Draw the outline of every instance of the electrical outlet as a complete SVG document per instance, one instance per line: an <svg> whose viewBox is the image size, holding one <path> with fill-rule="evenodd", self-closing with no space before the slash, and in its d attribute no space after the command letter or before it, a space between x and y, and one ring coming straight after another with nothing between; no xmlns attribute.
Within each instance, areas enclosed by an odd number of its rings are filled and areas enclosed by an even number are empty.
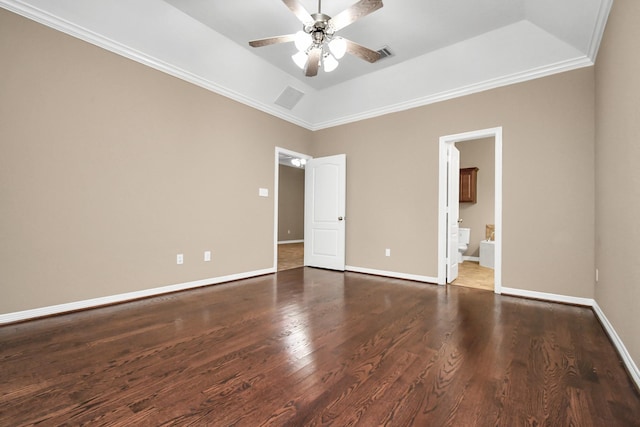
<svg viewBox="0 0 640 427"><path fill-rule="evenodd" d="M391 255L391 251L388 247L386 250L385 248L385 256L390 257Z"/></svg>
<svg viewBox="0 0 640 427"><path fill-rule="evenodd" d="M207 262L211 261L211 251L205 251L204 254L204 261Z"/></svg>
<svg viewBox="0 0 640 427"><path fill-rule="evenodd" d="M177 259L176 257L177 263L178 265L182 265L184 262L184 255L182 254L177 254Z"/></svg>

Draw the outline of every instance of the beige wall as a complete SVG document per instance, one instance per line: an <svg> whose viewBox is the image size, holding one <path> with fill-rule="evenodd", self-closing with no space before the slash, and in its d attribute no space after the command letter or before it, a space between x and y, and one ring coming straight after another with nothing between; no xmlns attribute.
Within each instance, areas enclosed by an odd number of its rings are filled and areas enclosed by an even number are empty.
<svg viewBox="0 0 640 427"><path fill-rule="evenodd" d="M303 169L279 165L278 222L278 241L304 240L304 181L305 177Z"/></svg>
<svg viewBox="0 0 640 427"><path fill-rule="evenodd" d="M455 143L460 152L460 168L478 167L477 180L477 203L460 203L459 216L463 221L459 226L471 229L470 242L465 256L479 257L479 242L485 239L486 224L495 224L495 138L486 138Z"/></svg>
<svg viewBox="0 0 640 427"><path fill-rule="evenodd" d="M637 170L640 163L640 57L637 52L640 38L640 3L636 0L615 0L596 63L596 160L596 265L599 270L599 281L594 288L596 301L616 330L636 364L640 366L640 309L640 265L637 261L637 247L640 240L640 227L637 222L640 215L640 175Z"/></svg>
<svg viewBox="0 0 640 427"><path fill-rule="evenodd" d="M273 195L275 145L300 152L308 152L311 132L0 9L0 122L0 314L273 267L274 209L273 198L258 197L258 187L267 187ZM202 262L205 249L213 251L212 263ZM185 265L176 266L176 253L184 253Z"/></svg>
<svg viewBox="0 0 640 427"><path fill-rule="evenodd" d="M11 312L273 267L273 198L258 198L258 187L273 187L275 145L317 156L347 153L347 265L437 277L438 143L439 136L503 125L504 129L504 233L503 286L589 298L593 296L594 185L594 153L594 69L583 69L313 133L6 12L0 10L0 55L5 65L0 83L0 183L0 263L2 294L0 313ZM214 252L211 264L201 261L204 249ZM175 265L176 253L185 253L185 265ZM384 257L384 248L392 248L392 257ZM240 169L233 160L239 158L246 162Z"/></svg>
<svg viewBox="0 0 640 427"><path fill-rule="evenodd" d="M272 188L275 145L316 155L347 153L347 264L354 266L436 277L437 273L438 137L496 126L504 126L503 286L595 299L613 324L636 363L640 364L639 334L640 268L632 257L640 235L640 176L635 170L640 160L640 57L635 53L640 34L640 3L634 0L615 0L595 69L574 71L313 133L113 54L0 9L0 209L0 314L273 267L273 198L258 198L258 187ZM600 282L593 288L593 265L600 269ZM211 263L201 262L203 250L213 251ZM175 254L185 253L185 265L176 266ZM392 248L392 257L384 257L384 248ZM242 169L232 159L243 158Z"/></svg>
<svg viewBox="0 0 640 427"><path fill-rule="evenodd" d="M441 136L503 125L504 138L503 193L503 286L587 298L593 298L594 160L594 68L585 68L359 122L313 133L314 155L347 153L347 265L437 277L438 173L438 141ZM384 257L384 248L392 248L392 257Z"/></svg>

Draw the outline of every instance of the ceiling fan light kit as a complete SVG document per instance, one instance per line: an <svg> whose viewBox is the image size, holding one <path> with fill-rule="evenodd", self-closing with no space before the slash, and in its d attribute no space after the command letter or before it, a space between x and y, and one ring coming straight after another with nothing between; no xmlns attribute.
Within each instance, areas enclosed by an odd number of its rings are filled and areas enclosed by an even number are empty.
<svg viewBox="0 0 640 427"><path fill-rule="evenodd" d="M296 48L300 51L306 51L310 47L313 42L312 38L310 34L300 30L295 35L294 43Z"/></svg>
<svg viewBox="0 0 640 427"><path fill-rule="evenodd" d="M300 51L293 55L292 54L292 58L294 62L300 69L304 69L307 61L308 56L305 51Z"/></svg>
<svg viewBox="0 0 640 427"><path fill-rule="evenodd" d="M338 67L339 63L336 58L332 55L328 53L324 53L322 61L325 72L330 72L334 70Z"/></svg>
<svg viewBox="0 0 640 427"><path fill-rule="evenodd" d="M347 47L346 41L342 37L338 37L331 40L328 45L331 52L336 59L341 59L345 55Z"/></svg>
<svg viewBox="0 0 640 427"><path fill-rule="evenodd" d="M336 69L339 64L338 60L344 57L347 52L372 63L381 58L379 53L344 38L335 36L336 32L354 22L358 19L371 13L383 6L382 0L361 0L337 15L333 18L321 12L321 0L318 1L318 12L310 15L299 2L299 0L282 0L303 24L303 29L294 34L250 41L250 47L260 47L278 43L293 42L298 52L292 55L292 59L297 66L305 71L306 76L311 77L316 75L321 64L325 72L330 72Z"/></svg>

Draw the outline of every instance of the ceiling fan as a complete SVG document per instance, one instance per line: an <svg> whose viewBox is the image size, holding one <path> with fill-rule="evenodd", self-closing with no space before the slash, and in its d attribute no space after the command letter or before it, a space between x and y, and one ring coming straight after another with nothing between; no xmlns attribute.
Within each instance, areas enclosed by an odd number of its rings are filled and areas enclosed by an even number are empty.
<svg viewBox="0 0 640 427"><path fill-rule="evenodd" d="M339 31L359 19L383 7L382 0L361 0L332 18L321 12L321 0L318 0L318 12L313 14L308 13L298 0L282 0L303 24L303 29L294 34L273 37L250 41L249 45L253 47L260 47L279 43L294 42L299 52L292 56L295 63L305 71L305 75L309 77L316 76L321 63L326 72L333 71L338 65L338 59L342 58L346 52L372 63L380 59L381 55L377 52L351 41L335 35Z"/></svg>

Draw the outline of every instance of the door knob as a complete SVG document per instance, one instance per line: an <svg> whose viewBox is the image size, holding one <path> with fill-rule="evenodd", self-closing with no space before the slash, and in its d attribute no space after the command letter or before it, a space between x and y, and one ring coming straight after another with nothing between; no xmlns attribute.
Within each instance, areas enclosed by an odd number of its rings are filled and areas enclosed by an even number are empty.
<svg viewBox="0 0 640 427"><path fill-rule="evenodd" d="M338 216L338 221L342 221L343 219L343 218L341 215L339 218Z"/></svg>

